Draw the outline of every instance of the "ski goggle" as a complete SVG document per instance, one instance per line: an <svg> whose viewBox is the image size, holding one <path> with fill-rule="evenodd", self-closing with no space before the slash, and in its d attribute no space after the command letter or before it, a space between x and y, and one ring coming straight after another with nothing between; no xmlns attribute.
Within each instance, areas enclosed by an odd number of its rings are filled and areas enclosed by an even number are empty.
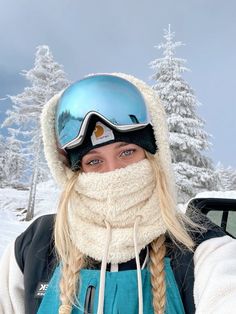
<svg viewBox="0 0 236 314"><path fill-rule="evenodd" d="M140 91L130 82L122 78L112 75L93 75L76 82L68 87L61 96L58 102L56 112L55 126L58 145L61 149L72 148L81 145L86 135L87 127L92 116L95 115L116 130L123 132L131 131L142 128L151 123L145 101Z"/></svg>

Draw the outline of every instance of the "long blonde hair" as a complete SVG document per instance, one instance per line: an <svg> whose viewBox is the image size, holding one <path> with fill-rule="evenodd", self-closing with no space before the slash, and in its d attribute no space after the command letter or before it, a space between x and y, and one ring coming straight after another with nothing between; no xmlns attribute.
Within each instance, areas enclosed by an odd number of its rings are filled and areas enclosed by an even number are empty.
<svg viewBox="0 0 236 314"><path fill-rule="evenodd" d="M60 285L60 297L61 305L59 309L59 314L71 314L73 304L75 304L77 299L76 296L78 289L79 275L80 269L86 266L86 258L74 245L71 240L67 214L68 204L74 190L74 185L78 177L79 173L78 171L68 182L65 189L62 194L60 200L58 213L56 219L54 231L55 242L55 246L58 258L62 265ZM192 251L195 245L188 232L188 228L196 228L196 225L184 215L177 212L176 209L177 205L170 191L167 183L167 179L164 172L159 165L158 158L146 152L146 157L151 163L156 179L156 183L159 197L158 202L168 235L174 242ZM150 268L153 298L154 314L163 314L165 307L165 294L166 290L165 283L164 260L166 252L165 239L165 234L152 241L150 247Z"/></svg>

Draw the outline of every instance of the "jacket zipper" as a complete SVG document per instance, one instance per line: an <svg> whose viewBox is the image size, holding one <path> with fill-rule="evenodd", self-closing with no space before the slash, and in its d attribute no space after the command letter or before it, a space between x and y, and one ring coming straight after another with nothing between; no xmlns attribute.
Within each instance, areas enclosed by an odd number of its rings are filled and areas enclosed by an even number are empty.
<svg viewBox="0 0 236 314"><path fill-rule="evenodd" d="M95 291L95 287L90 285L87 289L85 301L84 314L93 314L94 310L94 303Z"/></svg>

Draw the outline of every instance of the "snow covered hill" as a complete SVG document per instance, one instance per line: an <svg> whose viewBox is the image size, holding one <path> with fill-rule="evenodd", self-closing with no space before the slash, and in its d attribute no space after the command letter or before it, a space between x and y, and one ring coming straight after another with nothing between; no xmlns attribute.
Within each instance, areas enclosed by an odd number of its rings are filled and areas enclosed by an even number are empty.
<svg viewBox="0 0 236 314"><path fill-rule="evenodd" d="M6 188L7 189L0 189L0 256L1 256L6 246L16 238L31 222L20 221L23 217L19 215L22 210L27 207L27 203L29 194L29 191L25 191ZM35 218L44 214L49 213L55 212L57 208L58 201L59 195L59 191L53 181L48 181L38 185L37 190L35 210Z"/></svg>

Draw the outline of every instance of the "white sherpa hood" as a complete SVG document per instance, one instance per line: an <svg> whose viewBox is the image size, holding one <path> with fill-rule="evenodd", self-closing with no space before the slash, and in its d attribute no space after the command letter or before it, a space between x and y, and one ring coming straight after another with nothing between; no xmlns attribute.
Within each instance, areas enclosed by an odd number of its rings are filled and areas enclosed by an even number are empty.
<svg viewBox="0 0 236 314"><path fill-rule="evenodd" d="M151 119L158 149L155 155L156 159L158 157L160 166L166 174L168 182L167 183L175 196L174 179L171 164L171 158L169 146L169 138L166 118L163 106L162 106L158 97L154 90L144 82L130 75L119 73L101 73L104 74L108 74L117 76L126 79L137 87L142 94L146 102ZM65 156L62 155L57 148L56 138L54 124L55 126L55 114L57 103L63 91L49 100L47 104L44 106L41 118L42 132L44 146L45 156L52 175L60 187L64 187L67 181L73 176L73 172L68 166Z"/></svg>

